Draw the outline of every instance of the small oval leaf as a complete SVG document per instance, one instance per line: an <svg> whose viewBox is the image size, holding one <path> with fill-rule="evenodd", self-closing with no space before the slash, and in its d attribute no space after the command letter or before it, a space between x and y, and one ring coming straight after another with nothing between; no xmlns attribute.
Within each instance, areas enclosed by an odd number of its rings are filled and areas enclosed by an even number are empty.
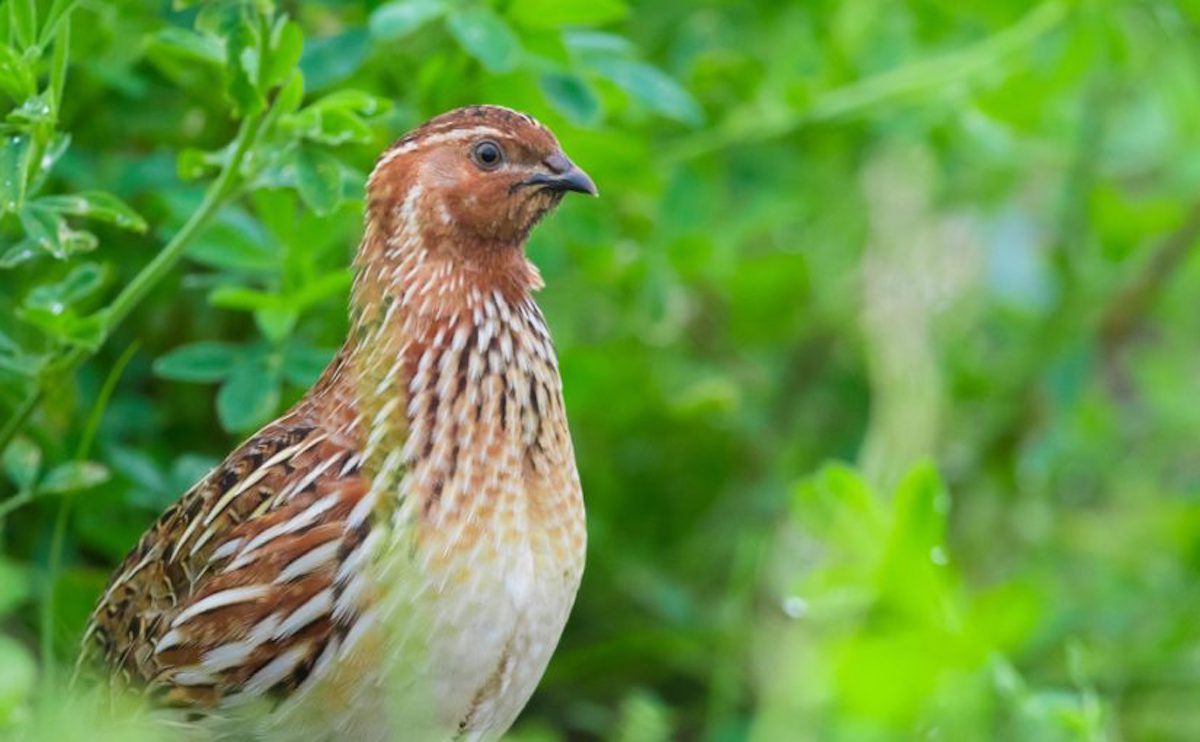
<svg viewBox="0 0 1200 742"><path fill-rule="evenodd" d="M520 56L521 48L518 38L505 22L492 11L482 8L477 8L451 15L447 25L448 29L465 51L477 59L488 70L494 73L508 72L515 68Z"/></svg>
<svg viewBox="0 0 1200 742"><path fill-rule="evenodd" d="M237 359L238 349L234 346L216 342L198 342L178 348L158 358L153 365L154 374L172 380L195 382L214 382L222 380L230 374Z"/></svg>

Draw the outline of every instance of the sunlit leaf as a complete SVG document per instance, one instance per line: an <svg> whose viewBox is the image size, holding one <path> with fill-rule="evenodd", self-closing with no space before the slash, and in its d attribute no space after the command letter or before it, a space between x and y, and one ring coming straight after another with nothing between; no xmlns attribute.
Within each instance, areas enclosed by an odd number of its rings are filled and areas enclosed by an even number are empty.
<svg viewBox="0 0 1200 742"><path fill-rule="evenodd" d="M281 82L296 68L302 55L303 43L303 33L299 25L281 16L277 21L271 35L270 67L262 74L262 87L264 91Z"/></svg>
<svg viewBox="0 0 1200 742"><path fill-rule="evenodd" d="M253 311L256 324L264 336L273 343L280 343L290 335L299 318L299 311L298 307L280 303L274 306L264 307Z"/></svg>
<svg viewBox="0 0 1200 742"><path fill-rule="evenodd" d="M32 55L24 55L6 44L0 44L0 88L14 100L23 100L36 93L36 78L30 62Z"/></svg>
<svg viewBox="0 0 1200 742"><path fill-rule="evenodd" d="M507 14L514 22L532 28L554 28L573 25L580 26L591 26L614 22L625 17L628 12L627 6L620 0L588 0L576 2L566 2L562 0L515 0L508 8Z"/></svg>
<svg viewBox="0 0 1200 742"><path fill-rule="evenodd" d="M218 286L209 295L208 300L211 305L223 308L252 311L279 307L282 301L280 295L276 293L248 288L246 286Z"/></svg>
<svg viewBox="0 0 1200 742"><path fill-rule="evenodd" d="M322 111L337 110L347 110L365 116L370 116L383 112L390 106L390 102L386 99L361 90L353 89L342 89L330 93L312 102L306 109L310 109Z"/></svg>
<svg viewBox="0 0 1200 742"><path fill-rule="evenodd" d="M12 33L20 47L29 47L34 43L37 37L37 0L9 0L6 4Z"/></svg>
<svg viewBox="0 0 1200 742"><path fill-rule="evenodd" d="M169 54L188 63L201 63L217 67L223 64L224 58L220 42L214 37L175 26L170 26L157 31L146 38L147 54Z"/></svg>

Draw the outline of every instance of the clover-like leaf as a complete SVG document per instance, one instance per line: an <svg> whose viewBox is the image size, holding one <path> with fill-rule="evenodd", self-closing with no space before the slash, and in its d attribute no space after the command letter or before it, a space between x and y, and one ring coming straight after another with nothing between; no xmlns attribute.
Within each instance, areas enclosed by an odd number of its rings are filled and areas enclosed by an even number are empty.
<svg viewBox="0 0 1200 742"><path fill-rule="evenodd" d="M153 364L153 370L156 375L173 380L195 382L214 382L224 380L232 371L238 359L238 348L229 344L216 342L198 342L177 348L170 352L159 357Z"/></svg>
<svg viewBox="0 0 1200 742"><path fill-rule="evenodd" d="M329 214L342 200L342 168L337 159L330 153L317 147L305 146L296 149L292 162L295 169L296 187L305 203L318 215Z"/></svg>
<svg viewBox="0 0 1200 742"><path fill-rule="evenodd" d="M218 391L217 402L218 417L224 429L231 432L243 432L267 421L277 408L281 395L279 374L259 357L242 359Z"/></svg>

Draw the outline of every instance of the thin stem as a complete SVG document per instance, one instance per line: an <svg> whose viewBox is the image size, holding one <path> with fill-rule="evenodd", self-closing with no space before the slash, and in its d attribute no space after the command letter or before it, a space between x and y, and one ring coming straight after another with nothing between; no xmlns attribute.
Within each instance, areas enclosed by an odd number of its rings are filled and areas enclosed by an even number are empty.
<svg viewBox="0 0 1200 742"><path fill-rule="evenodd" d="M181 257L188 244L213 216L236 185L242 162L255 141L265 113L245 117L234 140L234 149L229 159L207 191L201 204L169 242L128 284L105 311L106 319L106 337L129 313L172 269ZM83 357L88 351L80 347L72 355Z"/></svg>
<svg viewBox="0 0 1200 742"><path fill-rule="evenodd" d="M23 400L0 431L0 452L3 452L16 433L24 427L24 423L36 408L41 399L41 391L39 387Z"/></svg>
<svg viewBox="0 0 1200 742"><path fill-rule="evenodd" d="M47 690L53 689L55 681L55 664L53 634L55 611L54 591L61 569L63 547L73 493L66 493L58 505L49 553L45 586L46 592L41 603L40 632L43 678ZM127 365L140 347L140 341L135 340L126 349L112 367L99 392L90 412L75 455L75 460L82 461L88 457L105 410ZM42 697L50 698L48 693Z"/></svg>
<svg viewBox="0 0 1200 742"><path fill-rule="evenodd" d="M24 490L9 498L0 503L0 529L2 529L4 521L6 520L8 515L27 504L31 503L35 498L35 494L29 490Z"/></svg>
<svg viewBox="0 0 1200 742"><path fill-rule="evenodd" d="M194 237L205 227L236 187L242 163L256 140L266 114L272 109L246 117L239 128L230 157L206 192L201 204L169 242L126 286L103 312L106 318L103 342L108 339L112 332L145 297L175 266ZM16 410L0 432L0 452L4 449L36 409L42 399L43 391L39 385ZM62 371L70 371L92 354L93 350L77 345L51 366Z"/></svg>

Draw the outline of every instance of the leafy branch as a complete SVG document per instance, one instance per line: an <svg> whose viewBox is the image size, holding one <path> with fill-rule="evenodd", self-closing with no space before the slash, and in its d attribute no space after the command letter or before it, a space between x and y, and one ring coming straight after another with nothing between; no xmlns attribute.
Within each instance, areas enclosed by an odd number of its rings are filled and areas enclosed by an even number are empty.
<svg viewBox="0 0 1200 742"><path fill-rule="evenodd" d="M966 48L923 60L840 87L820 93L805 108L789 108L777 103L757 102L737 110L720 125L681 140L666 152L669 161L685 161L734 146L787 136L810 124L854 115L880 105L927 92L945 90L974 79L983 74L1010 74L1016 68L999 64L1006 58L1027 48L1063 23L1069 14L1066 3L1054 1L1037 6L1009 28ZM777 96L769 96L764 100L777 101Z"/></svg>

